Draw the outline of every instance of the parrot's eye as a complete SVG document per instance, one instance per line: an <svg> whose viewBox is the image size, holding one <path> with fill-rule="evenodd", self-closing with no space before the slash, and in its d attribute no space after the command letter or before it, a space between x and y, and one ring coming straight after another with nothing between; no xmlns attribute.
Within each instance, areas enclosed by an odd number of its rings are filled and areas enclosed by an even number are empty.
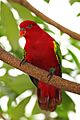
<svg viewBox="0 0 80 120"><path fill-rule="evenodd" d="M31 29L33 25L31 24L30 24L25 28Z"/></svg>

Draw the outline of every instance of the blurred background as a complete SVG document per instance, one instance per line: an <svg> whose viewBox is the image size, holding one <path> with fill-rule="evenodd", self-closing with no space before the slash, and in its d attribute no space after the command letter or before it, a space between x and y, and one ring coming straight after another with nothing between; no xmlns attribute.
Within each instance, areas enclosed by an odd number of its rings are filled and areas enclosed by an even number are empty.
<svg viewBox="0 0 80 120"><path fill-rule="evenodd" d="M0 62L0 120L80 120L80 95L68 92L63 92L62 97L62 104L58 106L55 112L46 112L41 110L38 105L37 101L36 92L36 88L32 83L30 80L29 76L20 71L15 68L12 67L1 61ZM75 82L80 83L80 41L77 41L72 38L66 34L61 32L61 31L54 27L48 24L44 21L42 20L33 13L31 12L27 9L20 5L16 3L10 3L6 0L1 0L0 3L0 46L15 56L21 59L23 58L24 52L23 48L24 50L25 39L19 37L19 24L24 20L32 20L36 22L43 29L54 38L60 44L62 55L62 77L71 81ZM80 34L80 0L39 0L41 1L35 0L28 0L33 6L43 13L49 17L67 28Z"/></svg>

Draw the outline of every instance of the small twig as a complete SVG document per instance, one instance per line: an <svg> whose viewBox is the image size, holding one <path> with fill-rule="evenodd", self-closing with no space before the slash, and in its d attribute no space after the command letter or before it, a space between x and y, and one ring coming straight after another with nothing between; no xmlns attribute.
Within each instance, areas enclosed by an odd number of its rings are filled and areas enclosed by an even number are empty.
<svg viewBox="0 0 80 120"><path fill-rule="evenodd" d="M1 112L0 114L0 118L3 118L1 119L6 120L3 116Z"/></svg>
<svg viewBox="0 0 80 120"><path fill-rule="evenodd" d="M76 40L79 40L80 42L80 34L79 34L68 29L56 22L45 15L32 6L30 3L25 0L7 0L10 2L11 1L16 2L20 4L28 9L34 13L39 17L48 23L54 26L63 32L69 35Z"/></svg>
<svg viewBox="0 0 80 120"><path fill-rule="evenodd" d="M48 72L39 68L28 63L24 65L20 66L20 60L9 53L5 51L5 50L0 47L0 60L1 60L10 65L26 73L27 73L31 76L32 76L37 79L42 80L42 81L55 86L59 88L62 88L64 90L79 94L80 94L80 84L73 82L70 81L62 78L58 76L54 75L48 83L48 79L47 76L49 73Z"/></svg>

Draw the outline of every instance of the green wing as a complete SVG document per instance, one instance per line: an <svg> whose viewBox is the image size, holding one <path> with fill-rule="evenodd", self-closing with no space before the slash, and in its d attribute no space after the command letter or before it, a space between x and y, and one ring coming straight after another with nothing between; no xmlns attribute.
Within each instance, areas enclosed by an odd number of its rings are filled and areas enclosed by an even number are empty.
<svg viewBox="0 0 80 120"><path fill-rule="evenodd" d="M60 67L61 69L62 67L62 56L60 48L60 46L56 41L52 42L54 43L54 49L59 63Z"/></svg>

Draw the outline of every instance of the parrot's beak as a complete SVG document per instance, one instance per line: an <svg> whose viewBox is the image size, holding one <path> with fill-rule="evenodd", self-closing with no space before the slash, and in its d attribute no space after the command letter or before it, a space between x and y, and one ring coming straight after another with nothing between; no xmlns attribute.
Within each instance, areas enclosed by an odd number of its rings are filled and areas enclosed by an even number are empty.
<svg viewBox="0 0 80 120"><path fill-rule="evenodd" d="M25 30L20 30L20 37L25 36L26 32Z"/></svg>

